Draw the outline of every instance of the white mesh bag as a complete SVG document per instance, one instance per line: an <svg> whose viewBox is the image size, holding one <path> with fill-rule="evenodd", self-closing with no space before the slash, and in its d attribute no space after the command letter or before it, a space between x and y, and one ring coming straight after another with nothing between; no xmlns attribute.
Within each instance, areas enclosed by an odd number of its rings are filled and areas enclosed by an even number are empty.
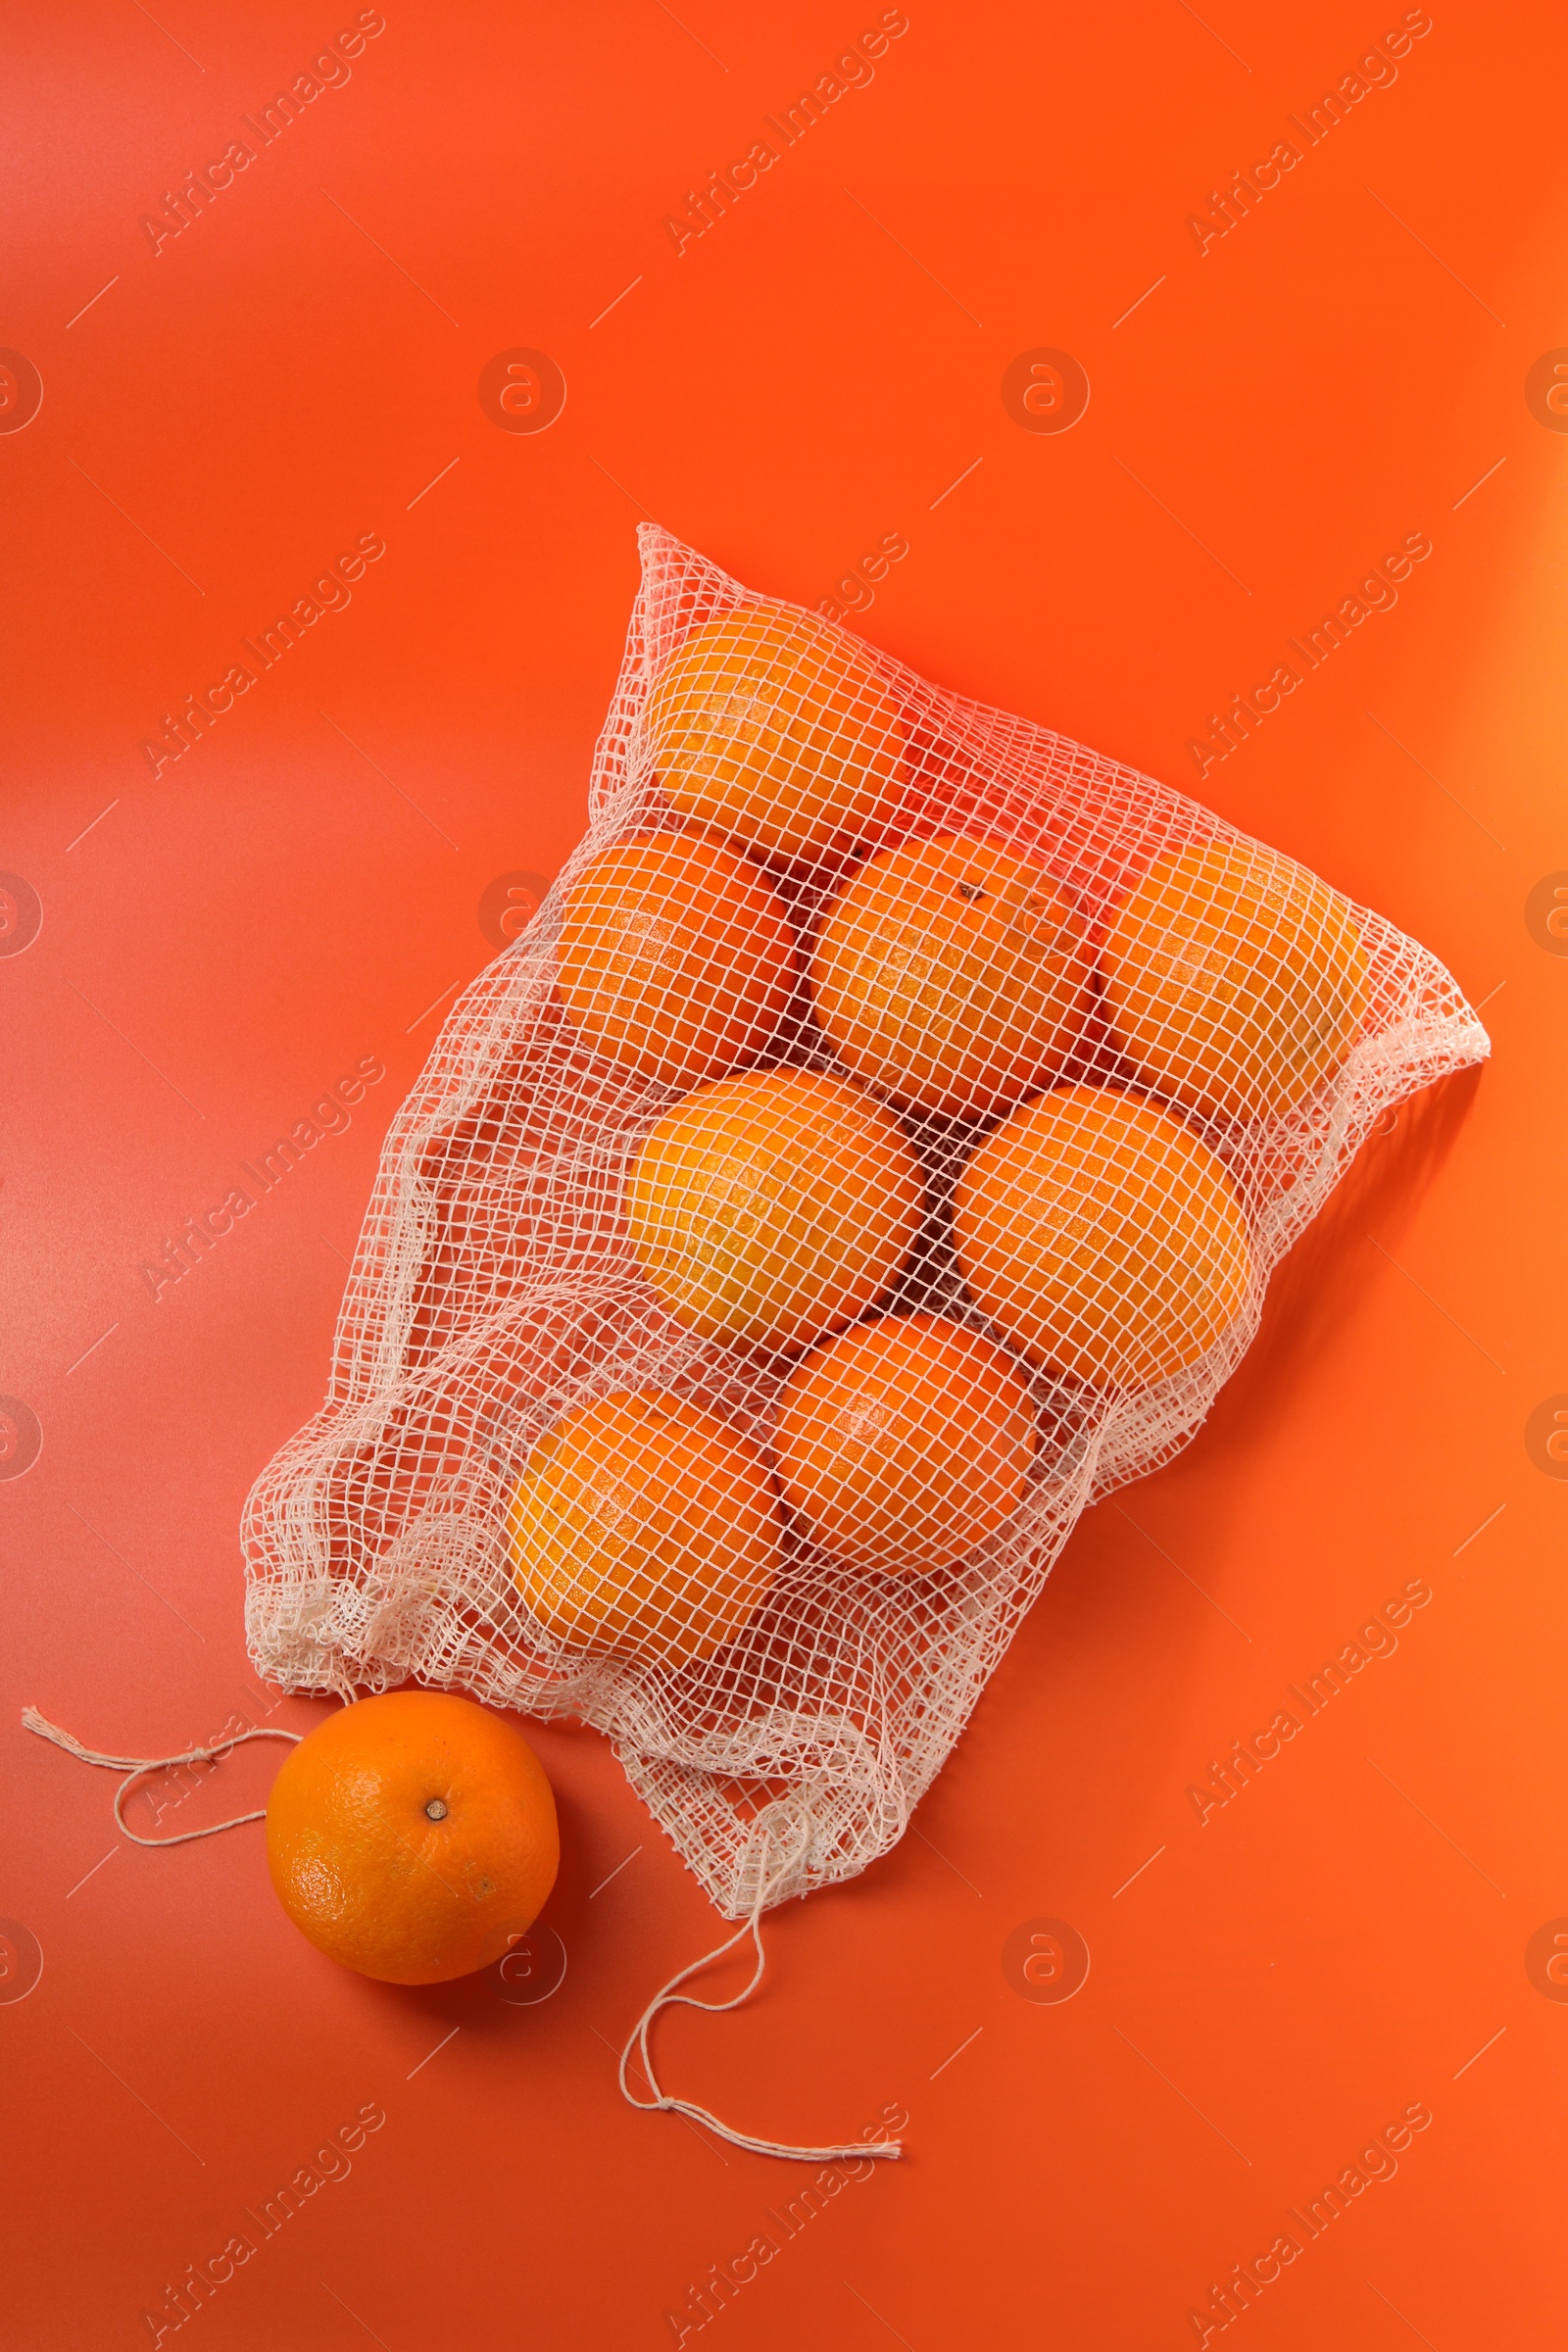
<svg viewBox="0 0 1568 2352"><path fill-rule="evenodd" d="M291 1690L375 1691L408 1679L600 1728L676 1850L730 1920L858 1873L898 1840L1085 1506L1181 1448L1254 1335L1267 1279L1387 1107L1488 1053L1484 1029L1427 951L1177 793L1051 731L940 690L814 614L754 596L661 529L644 527L642 584L591 783L589 830L527 931L461 995L389 1135L343 1303L325 1404L259 1479L245 1513L249 1646L259 1671Z"/></svg>

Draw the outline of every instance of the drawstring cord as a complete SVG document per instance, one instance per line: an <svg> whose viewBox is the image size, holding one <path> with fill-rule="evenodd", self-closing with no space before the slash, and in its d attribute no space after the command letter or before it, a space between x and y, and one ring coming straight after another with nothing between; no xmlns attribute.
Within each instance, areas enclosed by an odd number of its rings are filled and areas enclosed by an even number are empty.
<svg viewBox="0 0 1568 2352"><path fill-rule="evenodd" d="M761 1981L766 1964L760 1930L760 1914L770 1883L764 1868L759 1872L758 1888L749 1918L722 1944L678 1972L652 1999L627 2040L619 2061L619 2085L624 2098L643 2113L665 2111L679 2114L703 2126L737 2147L759 2154L799 2161L824 2163L869 2157L898 2159L903 2153L901 2141L874 2141L813 2147L790 2144L754 2136L729 2127L705 2108L662 2091L655 2074L650 2043L650 2030L661 2009L681 2004L715 2014L734 2009L747 2002ZM748 1984L727 2001L700 2000L678 1988L730 1951L749 1935L756 1948L756 1965ZM635 2050L653 2095L649 2101L635 2095L628 2081L628 2068Z"/></svg>
<svg viewBox="0 0 1568 2352"><path fill-rule="evenodd" d="M266 1807L216 1824L163 1838L142 1838L125 1823L122 1808L125 1799L139 1782L153 1773L193 1763L216 1761L249 1740L281 1740L294 1744L304 1736L275 1727L252 1728L211 1746L199 1747L174 1755L154 1759L112 1755L86 1748L70 1734L49 1721L30 1705L22 1710L23 1726L89 1765L120 1771L125 1775L115 1797L114 1810L117 1825L127 1838L145 1847L164 1847L207 1837L266 1817Z"/></svg>

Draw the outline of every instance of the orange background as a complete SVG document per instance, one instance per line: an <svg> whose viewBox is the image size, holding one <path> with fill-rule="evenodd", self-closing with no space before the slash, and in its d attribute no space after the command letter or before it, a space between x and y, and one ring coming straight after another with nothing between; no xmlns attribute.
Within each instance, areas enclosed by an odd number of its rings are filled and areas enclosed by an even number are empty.
<svg viewBox="0 0 1568 2352"><path fill-rule="evenodd" d="M139 221L310 65L355 8L54 4L8 26L4 342L39 370L43 407L1 442L9 787L0 863L38 894L43 927L0 967L7 1051L1 1389L38 1416L40 1457L0 1489L7 1606L4 1911L43 1952L36 1988L0 2008L10 2093L7 2306L28 2352L177 2340L165 2295L367 2103L385 2126L176 2332L219 2348L632 2347L686 2343L1173 2348L1200 2337L1190 2317L1411 2103L1433 2122L1233 2323L1252 2348L1559 2343L1565 2007L1526 1944L1568 1908L1563 1843L1561 1487L1526 1421L1568 1383L1560 1322L1564 960L1526 899L1568 861L1561 767L1567 444L1524 379L1567 336L1561 16L1434 3L1431 28L1239 223L1200 254L1187 223L1402 16L1357 6L982 10L909 0L907 28L716 224L677 253L662 222L879 19L876 7L618 0L598 9L407 6L190 226L156 250ZM908 540L855 624L921 670L1194 789L1188 741L1413 530L1432 557L1201 788L1208 801L1430 944L1486 1014L1494 1061L1400 1113L1279 1279L1261 1341L1182 1460L1086 1518L906 1841L856 1884L774 1916L766 1989L739 2015L662 2024L666 2079L756 2132L835 2138L906 2108L908 2160L844 2188L791 2237L765 2219L802 2178L619 2101L612 2048L665 1975L716 1939L713 1916L593 1736L538 1733L563 1807L566 1861L548 1914L570 1959L553 1999L514 2006L490 1980L405 1993L335 1973L276 1910L256 1829L152 1855L117 1839L110 1782L15 1729L25 1700L104 1748L158 1753L211 1737L235 1710L299 1729L323 1709L258 1691L244 1662L236 1519L253 1476L319 1400L336 1305L382 1134L455 990L492 956L476 908L496 876L553 873L582 825L587 763L619 659L645 513L761 589L815 604L889 533ZM138 1268L362 1057L388 1073L275 1195L154 1302ZM140 744L365 532L387 553L194 750L153 775ZM1413 1579L1433 1599L1233 1803L1200 1823L1187 1789ZM1022 431L999 395L1007 364L1039 345L1075 356L1093 396L1069 433ZM475 393L485 363L515 346L550 354L568 395L547 432L501 431ZM1015 1928L1065 1920L1093 1956L1070 2002L1022 1999L1002 1956ZM260 1802L278 1750L251 1745L159 1829ZM770 2229L781 2248L699 2331L688 2292Z"/></svg>

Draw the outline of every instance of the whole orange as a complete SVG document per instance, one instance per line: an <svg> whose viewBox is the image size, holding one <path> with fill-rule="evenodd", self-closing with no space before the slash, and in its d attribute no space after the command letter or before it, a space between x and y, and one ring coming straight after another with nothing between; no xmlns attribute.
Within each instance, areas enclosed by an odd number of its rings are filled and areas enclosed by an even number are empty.
<svg viewBox="0 0 1568 2352"><path fill-rule="evenodd" d="M513 1500L507 1526L516 1584L534 1617L556 1640L569 1645L628 1652L673 1668L712 1655L753 1614L777 1573L780 1529L771 1478L757 1448L717 1417L667 1392L614 1393L567 1413L533 1449Z"/></svg>
<svg viewBox="0 0 1568 2352"><path fill-rule="evenodd" d="M1192 846L1160 857L1130 894L1113 918L1102 954L1106 1005L1116 1038L1147 1085L1191 1109L1225 1120L1250 1120L1288 1112L1342 1063L1366 1011L1368 962L1358 924L1348 902L1296 862L1248 840Z"/></svg>
<svg viewBox="0 0 1568 2352"><path fill-rule="evenodd" d="M808 1355L787 1380L778 1404L774 1448L784 1499L806 1534L833 1558L859 1569L919 1573L951 1565L1006 1523L1023 1499L1035 1445L1035 1418L1027 1385L1007 1353L980 1334L938 1314L920 1313L858 1325Z"/></svg>
<svg viewBox="0 0 1568 2352"><path fill-rule="evenodd" d="M914 1242L924 1210L919 1162L893 1115L846 1079L812 1071L781 1070L723 1079L687 1095L653 1127L635 1155L627 1184L626 1210L633 1249L648 1280L675 1319L706 1337L795 1351L850 1322L890 1289Z"/></svg>
<svg viewBox="0 0 1568 2352"><path fill-rule="evenodd" d="M510 1936L526 1931L551 1892L560 1860L557 1816L551 1787L531 1747L512 1725L467 1698L412 1690L367 1698L331 1714L295 1747L275 1778L267 1808L267 1854L274 1889L294 1924L321 1951L347 1967L384 1982L409 1984L444 1982L484 1968L506 1954Z"/></svg>
<svg viewBox="0 0 1568 2352"><path fill-rule="evenodd" d="M558 990L575 1026L597 1053L651 1079L683 1089L721 1074L765 1051L788 1004L794 979L794 938L785 908L759 866L736 850L701 834L640 833L594 857L567 890L556 956Z"/></svg>
<svg viewBox="0 0 1568 2352"><path fill-rule="evenodd" d="M1166 1379L1198 1360L1225 1332L1243 1305L1251 1264L1248 1227L1240 1200L1221 1161L1196 1137L1152 1102L1112 1090L1078 1085L1052 1092L1010 1116L971 1156L955 1190L955 1232L959 1261L971 1295L999 1331L1027 1356L1095 1386L1138 1390Z"/></svg>
<svg viewBox="0 0 1568 2352"><path fill-rule="evenodd" d="M884 1086L898 1102L951 1117L984 1118L1057 1075L1075 1040L1090 973L1084 939L1073 908L1048 874L989 842L951 834L882 852L859 869L829 907L809 967L816 1014L842 1061L861 1079Z"/></svg>
<svg viewBox="0 0 1568 2352"><path fill-rule="evenodd" d="M803 612L744 607L699 624L668 660L652 688L643 718L643 744L662 788L677 808L785 862L819 858L886 837L906 787L906 739L900 710L872 669L838 631Z"/></svg>

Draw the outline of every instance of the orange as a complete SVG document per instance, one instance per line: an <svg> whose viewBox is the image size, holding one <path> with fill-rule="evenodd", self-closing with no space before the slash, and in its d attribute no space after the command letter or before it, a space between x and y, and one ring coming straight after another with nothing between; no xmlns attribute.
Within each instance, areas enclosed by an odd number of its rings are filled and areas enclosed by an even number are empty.
<svg viewBox="0 0 1568 2352"><path fill-rule="evenodd" d="M779 1400L774 1447L784 1498L802 1531L833 1558L855 1568L918 1573L951 1565L1006 1523L1023 1498L1034 1448L1034 1416L1027 1385L1009 1356L986 1337L941 1315L922 1313L857 1326L808 1355L789 1377Z"/></svg>
<svg viewBox="0 0 1568 2352"><path fill-rule="evenodd" d="M951 835L883 852L861 867L830 906L810 964L810 982L816 1012L841 1060L904 1103L950 1117L983 1118L1056 1076L1075 1039L1090 971L1080 927L1069 903L1042 868L1016 859L992 843Z"/></svg>
<svg viewBox="0 0 1568 2352"><path fill-rule="evenodd" d="M1112 921L1102 957L1107 1011L1118 1042L1149 1087L1208 1117L1247 1121L1288 1112L1343 1062L1367 1008L1367 956L1349 903L1292 860L1248 840L1195 846L1162 855L1126 900Z"/></svg>
<svg viewBox="0 0 1568 2352"><path fill-rule="evenodd" d="M850 1322L890 1289L922 1223L923 1190L918 1160L893 1115L845 1079L812 1071L783 1070L725 1079L688 1095L655 1125L633 1159L625 1200L633 1249L650 1283L676 1320L707 1338L797 1350Z"/></svg>
<svg viewBox="0 0 1568 2352"><path fill-rule="evenodd" d="M1030 1358L1096 1386L1140 1389L1167 1379L1198 1360L1225 1332L1243 1305L1252 1259L1241 1202L1221 1162L1200 1140L1152 1102L1111 1090L1076 1085L1050 1093L1012 1115L973 1152L957 1183L955 1205L956 1250L971 1296L1001 1333Z"/></svg>
<svg viewBox="0 0 1568 2352"><path fill-rule="evenodd" d="M766 1050L791 997L794 975L794 937L783 906L755 862L717 841L700 835L645 833L629 837L592 858L567 891L556 956L558 988L573 1022L596 1052L658 1082L683 1089L722 1074Z"/></svg>
<svg viewBox="0 0 1568 2352"><path fill-rule="evenodd" d="M367 1698L328 1716L292 1750L273 1783L267 1810L267 1853L274 1889L294 1924L320 1951L349 1968L384 1982L408 1984L445 1982L494 1963L534 1920L554 1886L560 1856L557 1817L551 1787L531 1747L511 1724L467 1699L434 1692L407 1691Z"/></svg>
<svg viewBox="0 0 1568 2352"><path fill-rule="evenodd" d="M698 626L670 658L653 687L644 715L644 743L656 776L675 807L785 862L841 853L887 835L906 786L906 742L900 708L843 633L805 613L750 608L724 613Z"/></svg>
<svg viewBox="0 0 1568 2352"><path fill-rule="evenodd" d="M535 1446L512 1503L507 1529L516 1584L535 1619L554 1639L569 1646L624 1651L672 1668L712 1655L751 1616L775 1577L780 1528L772 1485L758 1449L717 1417L667 1392L613 1393L570 1412Z"/></svg>

